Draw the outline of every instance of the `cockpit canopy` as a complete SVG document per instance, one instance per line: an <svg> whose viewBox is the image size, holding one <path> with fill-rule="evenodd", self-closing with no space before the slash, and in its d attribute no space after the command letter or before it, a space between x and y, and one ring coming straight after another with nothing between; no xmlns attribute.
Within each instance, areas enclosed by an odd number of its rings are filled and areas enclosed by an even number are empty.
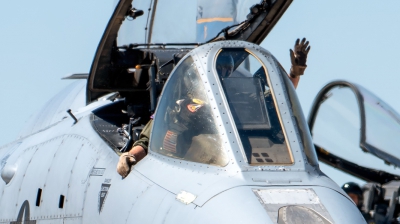
<svg viewBox="0 0 400 224"><path fill-rule="evenodd" d="M371 181L381 183L385 183L391 180L400 180L400 173L397 167L400 167L400 158L398 155L398 141L400 134L400 115L383 101L361 86L345 81L335 81L327 85L321 90L316 99L310 115L309 123L312 130L314 142L321 160L344 171L367 181Z"/></svg>
<svg viewBox="0 0 400 224"><path fill-rule="evenodd" d="M246 47L222 47L218 48L217 44L208 44L187 54L172 72L159 99L153 125L150 149L166 156L188 161L213 165L222 167L227 165L231 159L228 152L236 148L243 152L242 157L251 166L285 165L290 166L295 163L293 152L284 128L293 121L289 115L290 122L283 122L282 109L278 107L278 101L271 84L284 85L282 81L287 76L278 64L269 64L268 67ZM270 77L275 68L275 73L272 82ZM232 43L246 44L244 42L227 42ZM282 95L279 91L276 86L275 91ZM208 53L212 48L215 53ZM210 66L204 65L207 60ZM285 101L285 97L278 99ZM240 145L233 145L237 141ZM311 153L315 149L309 149ZM289 111L284 112L287 116Z"/></svg>
<svg viewBox="0 0 400 224"><path fill-rule="evenodd" d="M118 46L134 44L165 43L179 43L183 44L192 43L204 43L220 35L228 32L232 34L246 22L251 20L253 16L262 12L271 14L267 21L272 25L272 21L279 18L280 13L288 7L291 1L276 0L272 1L248 0L197 0L193 1L181 0L176 0L172 2L167 0L150 1L144 0L136 0L131 3L134 9L143 11L143 15L134 19L128 18L122 25L118 35ZM264 28L265 31L270 30L270 28Z"/></svg>
<svg viewBox="0 0 400 224"><path fill-rule="evenodd" d="M187 57L175 70L163 92L158 105L150 146L151 149L159 153L172 157L186 160L220 166L225 166L229 161L222 143L222 137L217 125L217 120L213 113L205 88L192 57Z"/></svg>
<svg viewBox="0 0 400 224"><path fill-rule="evenodd" d="M156 96L161 92L164 83L172 69L183 55L190 50L207 42L223 40L243 40L260 44L292 2L291 0L275 0L271 1L253 0L221 0L217 1L209 0L186 1L182 0L172 1L161 0L157 1L132 0L120 0L111 18L100 42L95 56L92 65L88 80L87 91L87 104L110 92L117 91L127 98L135 94L141 94L143 98L149 98L153 101L152 110L154 109ZM150 91L153 95L149 97L148 81L154 81L154 85Z"/></svg>

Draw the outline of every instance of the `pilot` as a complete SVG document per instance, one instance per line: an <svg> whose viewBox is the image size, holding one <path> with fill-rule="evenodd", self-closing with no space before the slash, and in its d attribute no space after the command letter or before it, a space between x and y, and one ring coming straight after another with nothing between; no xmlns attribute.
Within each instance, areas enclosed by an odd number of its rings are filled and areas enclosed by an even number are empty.
<svg viewBox="0 0 400 224"><path fill-rule="evenodd" d="M176 88L176 94L182 93L180 99L173 103L168 108L165 118L165 122L167 129L163 141L163 150L177 157L184 157L188 148L190 148L192 138L197 135L204 133L213 133L217 130L208 130L209 125L205 125L203 121L208 121L211 109L202 97L202 93L199 89L195 79L191 79L191 75L187 73L182 81L181 88ZM143 158L147 154L150 131L154 120L150 120L141 133L138 141L136 141L130 151L121 155L117 168L118 173L123 177L127 176L132 165ZM202 121L202 123L196 122L198 121Z"/></svg>
<svg viewBox="0 0 400 224"><path fill-rule="evenodd" d="M130 151L121 154L119 161L117 165L117 171L122 177L126 177L129 173L131 169L131 167L146 156L148 151L149 138L151 129L153 124L153 119L151 118L150 120L142 130L138 140L134 143Z"/></svg>
<svg viewBox="0 0 400 224"><path fill-rule="evenodd" d="M309 41L306 41L306 38L303 38L300 43L300 39L297 39L294 46L294 50L290 49L291 67L289 75L289 77L293 84L295 88L297 88L300 78L300 76L304 74L304 72L307 67L306 63L308 52L310 51L311 47L310 45L309 47Z"/></svg>
<svg viewBox="0 0 400 224"><path fill-rule="evenodd" d="M348 195L353 201L360 210L362 210L361 209L363 202L363 193L359 185L353 182L348 182L343 185L342 188Z"/></svg>
<svg viewBox="0 0 400 224"><path fill-rule="evenodd" d="M126 177L129 173L132 167L133 166L147 155L150 133L154 121L151 118L142 131L139 137L139 140L134 143L130 151L121 154L117 167L117 171L122 177ZM297 88L301 75L303 75L307 66L306 63L308 53L311 47L304 37L301 41L297 39L294 46L294 50L290 49L291 67L289 77L295 88ZM186 115L196 116L200 115L203 109L201 109L203 101L192 96L180 102L176 102L180 108L185 108L176 115L177 120L182 120L188 122L189 117ZM234 64L232 57L224 55L221 55L220 60L225 63L217 63L220 64L224 64L226 67L217 68L222 77L227 77L233 72ZM170 131L174 132L173 137L177 132L182 133L184 128L179 131L179 127L169 127ZM187 113L189 103L195 112L196 113ZM188 127L190 123L187 123L182 126ZM168 140L166 135L166 139Z"/></svg>
<svg viewBox="0 0 400 224"><path fill-rule="evenodd" d="M371 218L370 214L366 213L362 210L363 200L364 202L363 192L359 185L353 182L346 182L342 187L342 188L348 195L353 201L357 207L360 211L367 223L375 223L373 219Z"/></svg>
<svg viewBox="0 0 400 224"><path fill-rule="evenodd" d="M183 157L190 146L192 137L205 132L208 133L213 133L214 130L207 130L208 125L196 125L195 122L207 120L207 111L210 111L209 105L205 103L204 98L198 92L189 90L183 99L177 100L167 113L167 120L165 122L168 128L163 141L163 149L176 156L177 157ZM134 143L132 148L129 152L123 153L117 166L117 171L122 177L126 177L129 173L132 166L147 155L148 149L150 132L153 124L152 118L146 125L140 135L139 140ZM189 86L196 85L185 79L189 84L185 84L188 89L196 89L188 87Z"/></svg>

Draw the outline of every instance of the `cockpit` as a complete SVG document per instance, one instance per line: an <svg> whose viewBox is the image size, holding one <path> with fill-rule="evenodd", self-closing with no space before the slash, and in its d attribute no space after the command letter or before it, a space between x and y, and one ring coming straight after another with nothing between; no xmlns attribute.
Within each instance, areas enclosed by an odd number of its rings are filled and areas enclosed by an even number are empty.
<svg viewBox="0 0 400 224"><path fill-rule="evenodd" d="M290 108L299 106L294 98L294 89L286 74L273 57L267 51L260 53L261 48L245 42L232 41L221 44L209 44L191 51L181 59L172 72L164 86L162 92L157 98L158 103L155 110L153 127L149 145L149 151L176 159L221 167L225 167L234 158L228 153L232 150L243 152L236 159L250 166L302 166L294 162L296 157L301 161L309 160L316 162L313 148L306 145L312 143L297 131L297 127L305 127L306 123L300 119L300 115L294 113ZM131 110L140 108L136 105L131 105ZM306 151L306 157L301 153Z"/></svg>
<svg viewBox="0 0 400 224"><path fill-rule="evenodd" d="M197 16L179 22L180 26L174 29L173 40L161 40L164 44L154 42L164 36L159 33L168 27L160 27L160 23L168 25L171 18L163 14L158 14L156 9L166 3L159 1L150 8L148 2L138 1L131 5L124 1L119 3L102 40L94 61L88 81L87 102L91 103L97 99L107 97L106 93L112 92L114 103L94 111L92 124L97 132L118 152L126 151L139 136L142 129L152 117L154 122L149 145L149 154L154 153L175 159L211 165L218 167L227 167L233 161L246 167L267 166L281 166L301 170L309 163L314 166L318 164L306 123L304 119L293 87L284 70L272 55L255 44L241 41L217 41L224 39L242 39L255 42L260 42L290 3L281 0L272 2L256 1L235 2L235 8L215 12L211 10L214 3L204 0L200 0L187 7L196 12ZM186 39L179 42L179 34ZM193 13L186 12L185 16L192 16ZM203 43L211 40L216 42L208 44ZM262 23L268 19L269 23ZM151 8L149 11L141 10Z"/></svg>
<svg viewBox="0 0 400 224"><path fill-rule="evenodd" d="M208 94L205 86L210 83L202 78L193 56L188 56L177 67L164 88L163 93L159 100L150 145L151 149L161 154L179 159L219 166L225 166L229 161L227 154L228 147L220 143L224 141L224 131L219 121L220 115L215 113L216 109L210 102L218 99L218 93ZM217 54L213 63L213 71L217 78L212 85L220 86L223 91L222 98L228 106L243 147L247 160L252 165L293 164L293 159L286 140L267 79L264 66L253 56L243 48L222 48Z"/></svg>
<svg viewBox="0 0 400 224"><path fill-rule="evenodd" d="M293 138L293 130L290 134L285 131L293 121L291 116L284 117L290 113L289 107L284 109L284 104L293 103L289 106L297 106L294 101L287 100L292 96L276 98L294 90L277 61L271 60L272 64L265 65L266 56L262 54L256 56L253 51L245 47L246 42L229 42L218 48L215 44L204 45L185 56L172 72L161 94L155 115L149 149L165 156L177 159L222 167L226 166L232 159L228 152L232 150L243 152L241 160L250 166L263 166L278 165L291 166L295 163L293 151L296 147L288 142L288 135ZM309 149L308 154L309 158L314 158L313 149ZM297 127L306 125L298 121ZM296 149L297 157L303 156ZM300 142L307 142L309 139L300 139ZM276 88L271 87L275 83Z"/></svg>

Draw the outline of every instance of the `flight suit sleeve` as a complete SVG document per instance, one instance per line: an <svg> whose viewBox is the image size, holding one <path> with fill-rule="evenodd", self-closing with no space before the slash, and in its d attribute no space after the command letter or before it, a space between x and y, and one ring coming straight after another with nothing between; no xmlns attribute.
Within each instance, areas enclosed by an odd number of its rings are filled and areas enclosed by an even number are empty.
<svg viewBox="0 0 400 224"><path fill-rule="evenodd" d="M153 122L152 118L146 125L143 129L139 137L139 141L138 139L133 145L133 147L136 146L142 146L145 150L147 155L149 142L150 133L152 128Z"/></svg>

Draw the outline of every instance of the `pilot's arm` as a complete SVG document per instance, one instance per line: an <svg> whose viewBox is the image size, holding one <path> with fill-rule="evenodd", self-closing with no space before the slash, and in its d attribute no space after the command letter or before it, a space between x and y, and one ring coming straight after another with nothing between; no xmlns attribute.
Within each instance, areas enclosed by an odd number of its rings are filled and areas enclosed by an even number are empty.
<svg viewBox="0 0 400 224"><path fill-rule="evenodd" d="M143 129L139 137L139 140L134 143L133 146L129 152L124 152L126 153L121 154L119 161L117 165L117 171L122 177L126 177L129 173L131 171L131 167L146 156L148 148L150 132L152 127L153 122L152 118L146 125Z"/></svg>
<svg viewBox="0 0 400 224"><path fill-rule="evenodd" d="M303 38L300 43L300 39L297 39L294 46L294 50L290 49L291 64L292 64L289 77L293 84L295 88L297 88L300 78L301 75L303 75L305 70L307 66L306 63L308 52L310 51L311 47L310 45L309 47L309 41L306 41L306 38Z"/></svg>

